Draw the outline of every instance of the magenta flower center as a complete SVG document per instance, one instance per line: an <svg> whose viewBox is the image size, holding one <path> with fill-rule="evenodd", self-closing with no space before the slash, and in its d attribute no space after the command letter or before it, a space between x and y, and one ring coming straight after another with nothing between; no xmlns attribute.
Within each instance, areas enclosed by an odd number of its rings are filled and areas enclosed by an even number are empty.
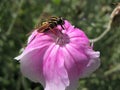
<svg viewBox="0 0 120 90"><path fill-rule="evenodd" d="M64 33L63 34L60 30L59 33L57 32L58 35L57 36L55 43L61 46L65 46L64 45L69 43L70 41L70 39L68 35Z"/></svg>

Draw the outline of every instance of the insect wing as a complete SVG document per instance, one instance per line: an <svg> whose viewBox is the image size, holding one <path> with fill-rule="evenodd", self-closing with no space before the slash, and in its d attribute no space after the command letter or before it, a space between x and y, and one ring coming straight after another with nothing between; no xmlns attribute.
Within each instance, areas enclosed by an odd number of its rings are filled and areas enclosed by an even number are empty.
<svg viewBox="0 0 120 90"><path fill-rule="evenodd" d="M37 31L39 32L43 32L47 29L49 29L49 25L51 24L47 23L45 24L44 24L40 27L39 27Z"/></svg>

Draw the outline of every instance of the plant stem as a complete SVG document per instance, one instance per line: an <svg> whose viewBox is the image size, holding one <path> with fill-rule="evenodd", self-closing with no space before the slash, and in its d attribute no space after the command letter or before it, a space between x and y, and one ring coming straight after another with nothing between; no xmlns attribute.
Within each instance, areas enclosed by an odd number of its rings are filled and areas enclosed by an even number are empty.
<svg viewBox="0 0 120 90"><path fill-rule="evenodd" d="M94 43L99 41L100 40L111 30L111 26L112 20L110 20L106 29L102 34L97 37L93 39L90 39L90 42Z"/></svg>

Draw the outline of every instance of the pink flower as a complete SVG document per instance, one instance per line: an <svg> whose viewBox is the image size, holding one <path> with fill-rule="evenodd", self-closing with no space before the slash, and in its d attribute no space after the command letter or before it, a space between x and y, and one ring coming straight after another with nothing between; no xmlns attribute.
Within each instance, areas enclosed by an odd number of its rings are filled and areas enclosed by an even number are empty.
<svg viewBox="0 0 120 90"><path fill-rule="evenodd" d="M50 31L48 31L44 33L38 33L36 29L28 39L28 44L21 55L15 58L15 59L20 60L20 67L22 72L24 76L35 82L38 82L42 84L45 89L46 90L76 90L79 78L82 78L88 76L99 67L100 63L99 57L100 53L98 52L99 51L95 52L90 45L89 39L87 37L83 31L73 26L67 21L65 19L65 23L64 26L65 30L62 30L62 29L59 25L53 30L56 31L57 35Z"/></svg>

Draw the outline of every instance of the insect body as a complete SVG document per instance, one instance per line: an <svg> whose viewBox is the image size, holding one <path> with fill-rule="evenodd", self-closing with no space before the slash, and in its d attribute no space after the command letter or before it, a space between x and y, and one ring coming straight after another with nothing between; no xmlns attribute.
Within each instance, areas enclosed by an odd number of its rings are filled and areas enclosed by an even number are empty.
<svg viewBox="0 0 120 90"><path fill-rule="evenodd" d="M42 21L42 25L37 27L38 30L37 31L41 33L41 32L45 32L49 30L50 30L54 33L56 32L53 30L56 26L57 28L57 25L59 25L63 28L61 29L64 29L63 24L64 26L64 19L61 17L50 17L47 21L43 22Z"/></svg>
<svg viewBox="0 0 120 90"><path fill-rule="evenodd" d="M61 17L50 17L49 19L44 22L42 22L42 24L37 26L36 28L38 33L39 32L40 33L45 32L49 30L52 31L57 37L57 34L55 30L57 29L53 29L58 26L56 25L60 25L62 28L63 30L64 28L63 26L64 24L65 23L63 18ZM29 44L35 39L36 35L31 39L31 42L30 40Z"/></svg>

